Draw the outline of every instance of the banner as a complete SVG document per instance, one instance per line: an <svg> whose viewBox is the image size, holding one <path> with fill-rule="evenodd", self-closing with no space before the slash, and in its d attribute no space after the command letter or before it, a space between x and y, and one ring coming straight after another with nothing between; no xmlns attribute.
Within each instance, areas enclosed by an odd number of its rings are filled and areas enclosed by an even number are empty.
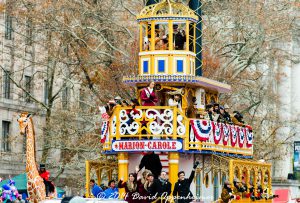
<svg viewBox="0 0 300 203"><path fill-rule="evenodd" d="M238 129L238 140L239 146L241 149L244 145L245 139L245 128L240 127L236 128Z"/></svg>
<svg viewBox="0 0 300 203"><path fill-rule="evenodd" d="M219 143L222 138L222 123L215 122L211 122L213 131L214 138L214 142L215 144L219 144Z"/></svg>
<svg viewBox="0 0 300 203"><path fill-rule="evenodd" d="M224 135L223 141L223 145L226 146L228 143L230 136L231 133L229 132L231 132L230 127L230 125L224 124L222 124L223 135Z"/></svg>
<svg viewBox="0 0 300 203"><path fill-rule="evenodd" d="M300 141L295 141L294 144L294 172L300 172Z"/></svg>
<svg viewBox="0 0 300 203"><path fill-rule="evenodd" d="M103 121L101 127L100 135L101 137L101 143L104 143L106 139L109 135L108 132L109 134L109 121Z"/></svg>
<svg viewBox="0 0 300 203"><path fill-rule="evenodd" d="M202 120L198 120L194 119L196 120L190 120L190 122L191 126L194 131L195 137L200 141L205 141L209 140L210 133L212 129L211 122L212 121Z"/></svg>
<svg viewBox="0 0 300 203"><path fill-rule="evenodd" d="M182 150L183 145L181 141L175 140L120 140L116 141L113 141L112 146L112 150L118 152L124 151L123 152L129 151L133 152L134 151L138 152L139 151L177 151Z"/></svg>
<svg viewBox="0 0 300 203"><path fill-rule="evenodd" d="M234 147L235 147L236 144L238 139L238 128L236 126L232 125L230 126L231 136L231 146Z"/></svg>

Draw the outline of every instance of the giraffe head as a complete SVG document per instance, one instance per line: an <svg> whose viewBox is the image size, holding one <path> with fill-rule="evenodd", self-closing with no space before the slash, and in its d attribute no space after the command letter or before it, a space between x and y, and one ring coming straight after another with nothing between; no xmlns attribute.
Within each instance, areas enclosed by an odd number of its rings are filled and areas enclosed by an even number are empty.
<svg viewBox="0 0 300 203"><path fill-rule="evenodd" d="M26 113L21 113L21 115L19 116L17 120L19 123L20 127L20 131L21 135L24 135L26 130L26 128L30 119L31 115L32 114Z"/></svg>

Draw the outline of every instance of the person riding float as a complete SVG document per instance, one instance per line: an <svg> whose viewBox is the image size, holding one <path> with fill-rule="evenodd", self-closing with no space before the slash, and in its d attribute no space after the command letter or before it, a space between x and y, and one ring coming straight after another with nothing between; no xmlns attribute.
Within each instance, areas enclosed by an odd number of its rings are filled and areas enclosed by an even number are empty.
<svg viewBox="0 0 300 203"><path fill-rule="evenodd" d="M46 168L45 164L40 164L39 173L40 177L44 179L43 180L45 185L46 192L46 196L49 197L49 194L54 192L55 191L55 187L53 183L50 181L49 180L50 176L50 172L46 170Z"/></svg>

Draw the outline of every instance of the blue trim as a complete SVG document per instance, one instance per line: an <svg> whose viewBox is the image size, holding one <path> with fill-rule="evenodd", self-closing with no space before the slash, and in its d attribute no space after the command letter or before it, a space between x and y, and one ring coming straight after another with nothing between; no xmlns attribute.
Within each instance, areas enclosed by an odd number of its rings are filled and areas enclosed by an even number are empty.
<svg viewBox="0 0 300 203"><path fill-rule="evenodd" d="M219 155L223 156L239 158L246 159L253 159L253 156L248 155L250 156L235 154L231 154L227 153L217 152L205 150L178 150L176 151L180 153L195 154L200 154L215 155ZM107 154L114 154L121 153L121 151L116 151L110 150L112 151L105 151L102 153ZM125 152L132 153L139 153L143 151L127 151ZM153 150L151 151L160 152L166 152L166 151L160 150ZM148 140L129 140L132 141L150 141ZM175 140L182 143L184 142L181 140ZM120 141L127 141L125 140L117 140ZM173 151L168 151L169 152L175 152ZM114 139L113 142L115 141ZM171 139L170 141L172 141Z"/></svg>
<svg viewBox="0 0 300 203"><path fill-rule="evenodd" d="M183 67L183 60L181 59L177 60L176 59L176 63L177 67L176 65L177 71L179 73L183 73L184 72Z"/></svg>
<svg viewBox="0 0 300 203"><path fill-rule="evenodd" d="M169 139L171 140L154 140L144 139L140 140L136 139L126 140L127 139L123 139L119 140L112 140L112 146L115 142L126 141L137 141L141 142L146 141L162 141L171 142L175 141L181 143L182 147L181 149L177 150L168 150L170 151L156 149L144 150L146 149L133 151L129 150L125 150L115 151L113 149L110 151L104 151L109 154L112 153L112 154L115 153L127 152L132 153L138 153L146 151L163 152L183 152L183 148L182 150L183 146L184 148L183 141L182 139L175 140Z"/></svg>
<svg viewBox="0 0 300 203"><path fill-rule="evenodd" d="M148 73L149 71L149 66L148 68L149 63L150 62L146 60L144 61L143 62L143 73Z"/></svg>
<svg viewBox="0 0 300 203"><path fill-rule="evenodd" d="M158 73L164 73L165 71L165 60L158 60Z"/></svg>

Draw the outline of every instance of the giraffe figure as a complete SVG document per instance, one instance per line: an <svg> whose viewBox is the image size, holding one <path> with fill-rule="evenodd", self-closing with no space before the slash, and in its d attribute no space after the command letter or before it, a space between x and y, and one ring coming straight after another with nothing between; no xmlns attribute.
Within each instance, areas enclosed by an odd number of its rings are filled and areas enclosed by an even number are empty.
<svg viewBox="0 0 300 203"><path fill-rule="evenodd" d="M20 134L26 136L26 162L27 184L27 189L29 197L30 202L38 203L39 202L46 199L46 194L44 181L43 180L40 176L37 167L36 163L35 150L35 137L33 124L32 119L30 114L26 113L22 113L18 119L18 120L20 127Z"/></svg>

